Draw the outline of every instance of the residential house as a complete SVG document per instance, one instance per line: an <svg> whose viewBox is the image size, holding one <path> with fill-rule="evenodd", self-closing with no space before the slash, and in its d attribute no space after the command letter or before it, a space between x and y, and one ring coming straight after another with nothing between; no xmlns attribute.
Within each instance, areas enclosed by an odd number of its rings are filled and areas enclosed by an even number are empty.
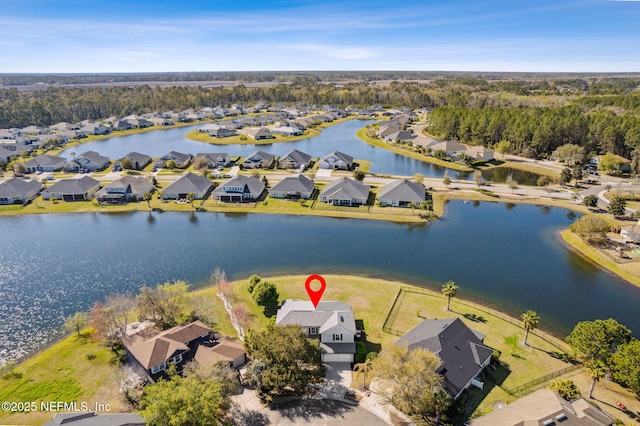
<svg viewBox="0 0 640 426"><path fill-rule="evenodd" d="M48 142L57 142L61 144L66 144L69 140L69 138L63 135L57 134L46 134L42 135L38 135L37 139L38 139L37 143L39 146Z"/></svg>
<svg viewBox="0 0 640 426"><path fill-rule="evenodd" d="M300 169L303 165L306 169L309 165L312 157L310 155L295 149L280 157L278 164L278 167L284 169Z"/></svg>
<svg viewBox="0 0 640 426"><path fill-rule="evenodd" d="M319 201L326 203L343 206L350 206L367 204L369 195L370 187L357 180L345 177L343 177L327 184L322 190L319 195Z"/></svg>
<svg viewBox="0 0 640 426"><path fill-rule="evenodd" d="M222 364L236 370L247 362L246 353L243 344L232 339L224 338L219 339L212 345L199 345L194 356L195 361L202 365Z"/></svg>
<svg viewBox="0 0 640 426"><path fill-rule="evenodd" d="M66 122L60 122L50 126L49 127L50 130L58 131L73 130L80 130L80 126Z"/></svg>
<svg viewBox="0 0 640 426"><path fill-rule="evenodd" d="M298 136L303 134L302 130L296 127L289 126L285 126L277 127L274 126L270 128L271 133L274 134L286 136Z"/></svg>
<svg viewBox="0 0 640 426"><path fill-rule="evenodd" d="M26 173L34 173L39 171L44 172L52 172L60 170L64 167L67 162L67 159L58 156L54 156L45 154L41 154L26 162L24 165Z"/></svg>
<svg viewBox="0 0 640 426"><path fill-rule="evenodd" d="M66 130L62 131L59 131L55 133L55 135L69 139L81 139L87 137L87 136L83 131L79 130Z"/></svg>
<svg viewBox="0 0 640 426"><path fill-rule="evenodd" d="M154 123L141 117L137 117L135 118L128 118L124 120L128 122L135 128L145 128L152 127Z"/></svg>
<svg viewBox="0 0 640 426"><path fill-rule="evenodd" d="M19 153L15 151L10 150L4 147L0 147L0 163L6 163L10 162L13 157L19 156Z"/></svg>
<svg viewBox="0 0 640 426"><path fill-rule="evenodd" d="M49 133L51 132L47 129L39 126L33 125L23 128L21 133L25 135L29 134L36 135Z"/></svg>
<svg viewBox="0 0 640 426"><path fill-rule="evenodd" d="M57 182L53 185L42 192L42 197L44 200L48 200L54 197L58 200L69 201L88 200L92 199L93 195L100 189L100 183L99 181L88 176L83 176L82 178L76 179L64 179Z"/></svg>
<svg viewBox="0 0 640 426"><path fill-rule="evenodd" d="M211 131L213 131L218 129L221 127L217 124L213 123L209 123L203 126L198 129L198 132L203 133L208 133Z"/></svg>
<svg viewBox="0 0 640 426"><path fill-rule="evenodd" d="M76 412L56 413L50 421L44 424L44 426L58 426L62 425L81 426L143 426L146 424L144 419L140 415L133 413L116 413L98 414L94 411L78 411ZM79 405L75 408L79 409L83 406Z"/></svg>
<svg viewBox="0 0 640 426"><path fill-rule="evenodd" d="M235 130L242 128L242 124L233 120L223 120L218 123L220 127L228 129Z"/></svg>
<svg viewBox="0 0 640 426"><path fill-rule="evenodd" d="M388 134L384 138L385 142L394 143L401 142L399 143L408 142L412 142L417 137L412 132L404 130Z"/></svg>
<svg viewBox="0 0 640 426"><path fill-rule="evenodd" d="M0 183L0 205L13 204L24 204L36 198L41 190L43 185L39 182L35 180L25 180L17 178L13 178L13 179Z"/></svg>
<svg viewBox="0 0 640 426"><path fill-rule="evenodd" d="M224 202L237 202L254 201L260 198L265 189L266 186L264 182L252 176L236 175L216 188L212 194L213 199Z"/></svg>
<svg viewBox="0 0 640 426"><path fill-rule="evenodd" d="M319 158L318 163L318 167L324 169L333 169L350 170L353 165L353 157L338 151L334 151Z"/></svg>
<svg viewBox="0 0 640 426"><path fill-rule="evenodd" d="M320 340L320 345L322 362L354 362L355 346L355 339L357 332L354 315L351 306L344 302L320 301L315 309L311 302L293 299L288 299L283 302L276 315L276 326L299 325L308 337Z"/></svg>
<svg viewBox="0 0 640 426"><path fill-rule="evenodd" d="M495 153L493 149L482 146L472 146L467 148L466 154L477 160L490 161L494 159Z"/></svg>
<svg viewBox="0 0 640 426"><path fill-rule="evenodd" d="M426 190L422 185L411 180L403 179L402 179L386 184L380 191L378 195L378 200L380 205L387 206L402 207L410 205L414 205L416 206L425 201L426 197Z"/></svg>
<svg viewBox="0 0 640 426"><path fill-rule="evenodd" d="M93 172L104 169L109 165L110 161L108 157L102 156L98 153L93 151L87 151L77 156L73 159L67 162L64 167L67 171L72 172L88 171Z"/></svg>
<svg viewBox="0 0 640 426"><path fill-rule="evenodd" d="M207 132L209 136L216 138L222 138L234 136L238 135L238 132L234 129L222 127L218 127L217 129L210 130Z"/></svg>
<svg viewBox="0 0 640 426"><path fill-rule="evenodd" d="M90 122L89 121L78 129L85 134L99 135L103 135L111 133L111 129L108 127L100 123Z"/></svg>
<svg viewBox="0 0 640 426"><path fill-rule="evenodd" d="M260 140L271 139L275 136L272 135L270 130L264 127L259 127L261 128L251 128L246 130L246 135L251 138L255 140Z"/></svg>
<svg viewBox="0 0 640 426"><path fill-rule="evenodd" d="M267 153L263 151L257 151L247 156L242 163L243 169L267 168L271 167L275 160L275 155Z"/></svg>
<svg viewBox="0 0 640 426"><path fill-rule="evenodd" d="M550 426L557 425L611 426L615 423L614 418L608 413L590 403L583 396L568 402L550 389L543 388L508 404L494 404L494 410L485 415L469 420L466 424L470 426L492 426L496 425L505 426L538 425Z"/></svg>
<svg viewBox="0 0 640 426"><path fill-rule="evenodd" d="M398 125L388 124L384 124L386 125L380 125L379 129L377 130L376 135L382 138L386 138L387 136L398 132L402 130L401 129Z"/></svg>
<svg viewBox="0 0 640 426"><path fill-rule="evenodd" d="M117 204L134 200L138 201L142 200L143 196L146 192L153 192L154 186L147 178L139 176L123 176L115 181L108 184L103 188L96 192L95 197L100 203Z"/></svg>
<svg viewBox="0 0 640 426"><path fill-rule="evenodd" d="M317 122L327 123L330 122L334 121L337 117L336 117L332 114L329 112L323 112L325 113L318 114L313 116L312 118Z"/></svg>
<svg viewBox="0 0 640 426"><path fill-rule="evenodd" d="M489 365L493 354L493 349L483 344L484 335L467 327L459 318L438 320L424 320L406 333L394 343L399 346L407 346L409 350L420 348L426 349L437 355L443 364L436 370L443 378L443 388L454 400L458 398L464 390L473 385L482 389L483 385L477 378L484 368Z"/></svg>
<svg viewBox="0 0 640 426"><path fill-rule="evenodd" d="M127 154L122 158L128 158L132 164L131 169L136 170L141 170L145 168L151 161L151 157L145 154L140 153L136 152L131 152Z"/></svg>
<svg viewBox="0 0 640 426"><path fill-rule="evenodd" d="M215 348L218 344L210 328L200 321L195 321L188 324L177 326L150 336L151 332L147 327L132 333L128 333L124 340L125 350L129 364L137 371L147 376L150 380L154 381L161 377L168 364L173 363L179 368L187 362L193 359L200 350L204 351L200 357L200 361L210 361L213 357L203 353L210 349ZM227 354L231 351L221 350L220 353ZM237 364L235 359L240 358L240 354L233 360ZM225 361L213 359L214 362Z"/></svg>
<svg viewBox="0 0 640 426"><path fill-rule="evenodd" d="M186 154L174 151L170 151L170 152L161 157L156 163L156 167L160 168L164 167L164 163L167 161L173 160L178 168L186 168L192 160L192 156L190 154Z"/></svg>
<svg viewBox="0 0 640 426"><path fill-rule="evenodd" d="M0 139L12 140L18 137L23 135L21 130L16 128L11 128L13 129L0 129Z"/></svg>
<svg viewBox="0 0 640 426"><path fill-rule="evenodd" d="M417 146L424 148L428 148L432 149L433 146L439 143L439 141L433 138L427 137L421 135L417 135L415 139L412 140L412 145Z"/></svg>
<svg viewBox="0 0 640 426"><path fill-rule="evenodd" d="M165 188L160 198L165 199L186 199L188 194L194 193L197 199L204 199L213 186L210 180L206 177L189 172Z"/></svg>
<svg viewBox="0 0 640 426"><path fill-rule="evenodd" d="M133 124L126 120L116 120L118 121L114 121L111 127L112 131L119 131L130 130L136 127Z"/></svg>
<svg viewBox="0 0 640 426"><path fill-rule="evenodd" d="M445 152L448 156L452 157L456 157L461 154L466 152L467 148L463 145L458 142L453 140L444 141L434 145L430 147L434 152L440 150Z"/></svg>
<svg viewBox="0 0 640 426"><path fill-rule="evenodd" d="M154 125L159 126L170 126L174 124L174 121L169 117L159 116L155 116L157 117L151 117L147 119Z"/></svg>
<svg viewBox="0 0 640 426"><path fill-rule="evenodd" d="M298 175L294 176L288 176L281 180L269 190L269 194L272 198L303 199L309 199L312 197L315 190L314 182L303 175Z"/></svg>
<svg viewBox="0 0 640 426"><path fill-rule="evenodd" d="M203 158L207 161L207 168L214 169L218 167L227 167L231 162L230 157L228 153L197 153L194 159Z"/></svg>

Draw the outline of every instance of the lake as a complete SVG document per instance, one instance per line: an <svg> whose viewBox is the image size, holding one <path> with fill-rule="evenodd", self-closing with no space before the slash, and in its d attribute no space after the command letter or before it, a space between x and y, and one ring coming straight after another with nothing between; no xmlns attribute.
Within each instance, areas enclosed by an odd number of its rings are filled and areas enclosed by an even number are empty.
<svg viewBox="0 0 640 426"><path fill-rule="evenodd" d="M541 327L561 335L567 334L578 321L612 317L640 334L640 289L589 263L567 248L556 234L558 230L566 228L576 216L565 209L500 203L452 201L447 205L445 218L427 225L407 225L363 220L252 214L190 213L65 214L4 217L0 221L0 235L5 236L0 259L0 360L19 358L58 337L63 318L79 310L88 310L94 302L116 292L137 292L140 287L178 279L187 280L196 286L204 284L215 266L223 268L232 279L261 275L328 273L345 273L401 280L438 290L443 282L453 279L460 288L458 296L473 299L517 316L528 309L536 310L541 317Z"/></svg>
<svg viewBox="0 0 640 426"><path fill-rule="evenodd" d="M212 145L187 139L183 136L190 131L203 127L202 123L192 126L155 131L125 136L115 136L111 138L87 143L64 150L60 155L69 159L71 151L77 154L90 150L95 151L112 159L119 159L133 150L155 157L161 156L172 150L195 155L199 152L228 152L232 157L237 156L245 157L258 149L280 156L295 148L316 157L338 150L361 160L367 160L372 162L370 173L410 176L419 173L427 177L443 177L447 169L451 179L472 180L472 173L457 171L394 153L390 151L367 144L355 135L358 130L376 121L370 120L350 120L321 130L321 135L293 142L262 145ZM504 182L509 174L522 185L535 185L538 175L534 173L506 168L483 170L483 178L489 181Z"/></svg>

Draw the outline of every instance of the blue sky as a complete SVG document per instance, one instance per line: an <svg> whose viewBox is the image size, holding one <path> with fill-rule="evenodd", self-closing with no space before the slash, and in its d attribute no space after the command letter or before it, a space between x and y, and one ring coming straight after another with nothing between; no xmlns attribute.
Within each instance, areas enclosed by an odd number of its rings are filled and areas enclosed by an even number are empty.
<svg viewBox="0 0 640 426"><path fill-rule="evenodd" d="M176 71L353 70L414 70L580 72L640 72L640 1L562 1L479 0L473 1L385 1L315 0L280 1L156 0L102 1L84 0L0 0L0 72L153 72Z"/></svg>

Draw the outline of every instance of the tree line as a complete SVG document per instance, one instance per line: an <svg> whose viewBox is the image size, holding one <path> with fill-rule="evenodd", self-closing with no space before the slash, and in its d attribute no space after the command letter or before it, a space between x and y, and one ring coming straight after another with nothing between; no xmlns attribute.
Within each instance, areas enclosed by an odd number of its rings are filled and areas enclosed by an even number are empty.
<svg viewBox="0 0 640 426"><path fill-rule="evenodd" d="M606 109L589 112L579 106L574 105L559 108L541 107L474 108L466 107L443 107L432 110L429 115L430 131L446 139L455 139L465 143L487 146L494 146L503 141L508 141L513 146L514 152L533 158L548 156L559 147L566 144L572 144L584 147L586 152L601 153L610 152L628 158L640 147L640 121L635 114L618 115Z"/></svg>
<svg viewBox="0 0 640 426"><path fill-rule="evenodd" d="M328 76L310 74L289 76L285 74L272 86L249 88L242 84L223 87L179 86L163 87L150 85L106 87L49 87L45 90L22 92L14 88L0 89L0 128L23 127L30 125L48 126L61 121L76 122L86 119L98 120L111 116L122 116L170 110L179 111L191 108L195 109L220 105L229 106L234 103L250 104L259 102L274 103L368 107L374 105L381 105L388 108L407 106L413 108L446 108L435 113L440 117L458 116L468 109L467 115L478 109L499 110L495 114L523 109L527 114L542 113L550 117L558 114L563 118L567 113L560 108L571 103L586 109L617 107L637 113L640 108L640 97L631 93L638 85L638 80L629 79L616 82L577 80L486 80L482 78L440 75L427 82L396 81L383 85L374 84L374 78L385 77L385 73L369 76L357 73L331 76L349 79L358 76L366 78L342 84L319 81ZM436 130L449 131L448 119L443 123L435 122ZM533 135L533 126L529 126L522 136ZM604 93L608 96L590 94L593 87L599 88L594 93ZM231 76L220 76L233 81Z"/></svg>

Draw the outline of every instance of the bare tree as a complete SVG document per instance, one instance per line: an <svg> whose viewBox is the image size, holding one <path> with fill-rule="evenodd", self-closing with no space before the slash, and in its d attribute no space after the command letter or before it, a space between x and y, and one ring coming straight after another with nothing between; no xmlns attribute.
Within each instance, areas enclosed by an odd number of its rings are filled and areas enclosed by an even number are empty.
<svg viewBox="0 0 640 426"><path fill-rule="evenodd" d="M130 294L116 294L107 297L104 303L97 302L89 312L90 324L98 334L116 355L120 355L119 351L122 345L122 341L126 335L126 326L131 322L134 317L135 300Z"/></svg>

